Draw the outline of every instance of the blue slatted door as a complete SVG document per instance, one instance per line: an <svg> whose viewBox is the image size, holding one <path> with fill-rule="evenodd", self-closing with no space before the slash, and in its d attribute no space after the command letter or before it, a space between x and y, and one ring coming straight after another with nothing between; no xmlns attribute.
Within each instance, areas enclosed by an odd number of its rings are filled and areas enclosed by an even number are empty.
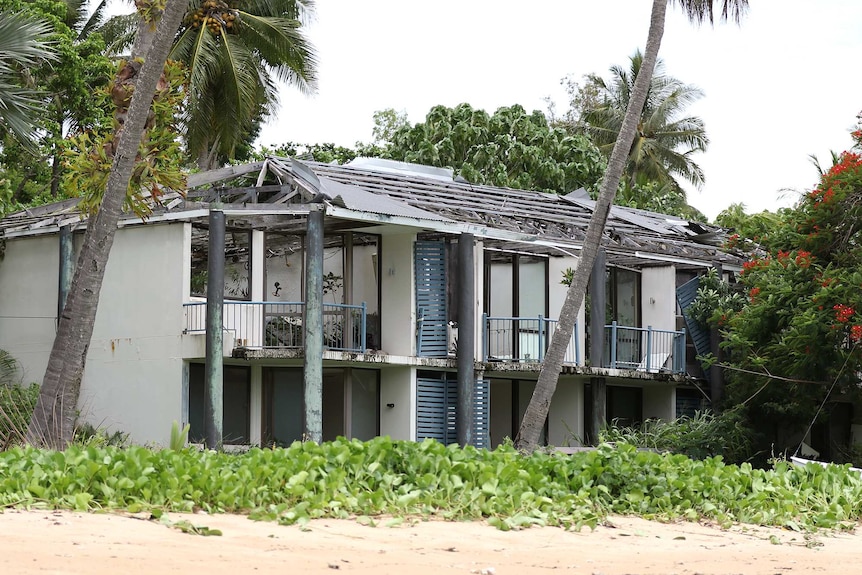
<svg viewBox="0 0 862 575"><path fill-rule="evenodd" d="M473 445L478 448L490 449L490 380L478 379L474 391L473 441Z"/></svg>
<svg viewBox="0 0 862 575"><path fill-rule="evenodd" d="M676 289L676 293L677 301L684 317L688 332L695 347L697 355L706 355L710 353L710 334L708 330L703 328L699 325L687 314L687 310L696 298L699 285L699 278L697 276ZM704 372L708 375L709 371L708 369Z"/></svg>
<svg viewBox="0 0 862 575"><path fill-rule="evenodd" d="M429 357L448 357L448 345L446 291L446 272L445 243L441 241L416 241L414 249L414 259L416 300L418 324L417 333L417 355Z"/></svg>
<svg viewBox="0 0 862 575"><path fill-rule="evenodd" d="M448 379L444 376L440 378L417 378L417 442L429 438L434 439L444 444L457 442L456 432L457 380Z"/></svg>
<svg viewBox="0 0 862 575"><path fill-rule="evenodd" d="M417 442L430 437L444 444L457 443L456 418L458 399L457 378L452 374L441 374L440 378L417 377ZM478 448L490 448L490 384L488 380L478 379L474 391L474 409L472 425L473 445Z"/></svg>

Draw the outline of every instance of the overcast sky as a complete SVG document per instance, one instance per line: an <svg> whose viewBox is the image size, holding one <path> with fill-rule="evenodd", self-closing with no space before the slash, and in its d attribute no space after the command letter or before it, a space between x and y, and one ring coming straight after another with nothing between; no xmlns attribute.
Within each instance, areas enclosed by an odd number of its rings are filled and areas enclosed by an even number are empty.
<svg viewBox="0 0 862 575"><path fill-rule="evenodd" d="M499 107L520 104L528 110L547 110L543 98L550 96L565 110L561 77L597 73L607 78L611 65L626 65L634 50L645 47L651 4L650 0L435 0L317 0L317 20L307 31L320 56L318 94L307 97L290 88L282 91L280 113L265 126L258 143L273 146L285 141L348 145L371 140L372 112L389 107L406 111L411 122L420 122L434 104L452 106L465 102L491 113ZM689 110L704 120L711 143L707 152L695 158L707 174L704 189L689 191L689 202L712 219L732 202L743 202L750 212L792 204L795 197L782 189L809 190L816 184L817 173L807 156L814 153L828 166L830 150L842 151L852 144L849 132L862 105L862 74L858 69L862 48L862 0L754 0L741 26L724 23L699 28L687 21L679 9L671 4L660 54L668 74L702 89L706 96Z"/></svg>

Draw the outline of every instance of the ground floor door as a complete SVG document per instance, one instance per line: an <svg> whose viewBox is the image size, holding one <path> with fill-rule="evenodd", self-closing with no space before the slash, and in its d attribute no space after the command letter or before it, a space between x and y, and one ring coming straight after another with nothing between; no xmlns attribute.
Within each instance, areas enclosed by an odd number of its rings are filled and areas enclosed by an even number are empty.
<svg viewBox="0 0 862 575"><path fill-rule="evenodd" d="M324 368L323 373L323 403L322 407L323 441L331 441L340 436L367 440L379 435L379 372L375 370L352 368ZM303 369L298 367L264 367L262 375L261 436L264 445L287 445L303 438L304 414Z"/></svg>

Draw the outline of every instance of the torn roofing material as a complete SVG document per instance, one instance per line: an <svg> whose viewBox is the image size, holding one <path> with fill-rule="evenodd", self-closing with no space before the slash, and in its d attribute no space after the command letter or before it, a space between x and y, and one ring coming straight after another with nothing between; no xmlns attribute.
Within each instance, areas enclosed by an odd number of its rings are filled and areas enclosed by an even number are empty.
<svg viewBox="0 0 862 575"><path fill-rule="evenodd" d="M270 229L274 221L288 216L275 208L321 202L355 213L413 219L417 227L449 233L479 229L489 230L489 246L500 247L514 237L519 244L532 244L537 253L553 253L554 246L569 249L582 243L595 203L577 192L568 196L466 183L442 177L439 170L430 175L408 163L383 171L373 162L337 165L270 156L262 162L220 169L189 176L189 182L200 187L190 189L184 200L177 191L165 191L163 205L154 205L154 217L197 218L190 210L206 208L211 201L223 202L225 208L247 209L253 206L260 213L272 208L271 215L248 215L243 224L260 229ZM624 261L628 265L648 265L659 256L667 261L691 261L699 265L722 263L731 267L741 265L743 258L720 249L725 230L717 226L680 220L666 215L613 205L601 240L611 260ZM0 220L0 235L36 233L79 218L74 199L17 213Z"/></svg>

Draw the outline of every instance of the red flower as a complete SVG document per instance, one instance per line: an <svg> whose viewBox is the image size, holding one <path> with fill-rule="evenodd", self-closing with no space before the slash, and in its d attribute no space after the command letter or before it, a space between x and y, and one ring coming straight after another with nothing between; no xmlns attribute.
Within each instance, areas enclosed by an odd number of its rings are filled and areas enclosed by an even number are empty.
<svg viewBox="0 0 862 575"><path fill-rule="evenodd" d="M850 339L855 342L859 342L862 338L862 325L852 325L850 332Z"/></svg>
<svg viewBox="0 0 862 575"><path fill-rule="evenodd" d="M795 261L799 267L806 268L810 266L812 262L813 257L809 251L800 250L797 254Z"/></svg>
<svg viewBox="0 0 862 575"><path fill-rule="evenodd" d="M836 320L841 323L847 323L855 313L855 310L851 306L843 304L836 304L833 308L836 313Z"/></svg>

